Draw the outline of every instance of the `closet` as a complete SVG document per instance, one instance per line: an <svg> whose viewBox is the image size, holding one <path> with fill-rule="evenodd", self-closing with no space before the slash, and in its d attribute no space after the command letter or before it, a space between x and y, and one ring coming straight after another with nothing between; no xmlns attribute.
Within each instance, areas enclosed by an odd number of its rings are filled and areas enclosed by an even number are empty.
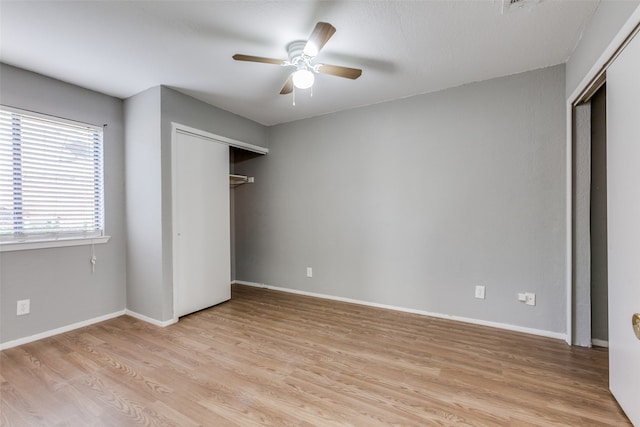
<svg viewBox="0 0 640 427"><path fill-rule="evenodd" d="M253 182L253 178L230 174L230 150L245 150L266 155L267 149L211 134L181 125L175 125L172 138L172 213L174 317L177 318L220 303L230 299L231 265L231 188L246 183Z"/></svg>

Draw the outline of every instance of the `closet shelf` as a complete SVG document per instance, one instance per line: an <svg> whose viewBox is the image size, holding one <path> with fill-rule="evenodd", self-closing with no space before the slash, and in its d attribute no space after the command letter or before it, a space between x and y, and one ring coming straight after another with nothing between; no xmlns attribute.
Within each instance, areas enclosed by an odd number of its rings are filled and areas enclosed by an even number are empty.
<svg viewBox="0 0 640 427"><path fill-rule="evenodd" d="M242 175L230 174L229 177L230 181L230 185L231 187L235 187L246 183L253 183L254 181L254 177L250 177Z"/></svg>

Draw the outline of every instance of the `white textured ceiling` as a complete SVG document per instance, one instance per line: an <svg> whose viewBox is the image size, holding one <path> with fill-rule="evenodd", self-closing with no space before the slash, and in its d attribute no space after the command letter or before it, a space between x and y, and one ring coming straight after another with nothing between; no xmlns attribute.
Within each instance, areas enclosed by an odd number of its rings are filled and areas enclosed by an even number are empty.
<svg viewBox="0 0 640 427"><path fill-rule="evenodd" d="M0 1L0 61L117 97L126 98L153 86L166 85L216 106L264 124L270 125L427 92L566 62L577 43L582 31L598 4L598 0L543 0L530 9L501 14L502 2L497 0L455 1L82 1L4 1ZM306 40L318 20L334 24L337 31L318 56L318 62L362 68L364 74L356 81L325 75L317 75L312 98L307 91L297 91L295 107L290 96L278 94L291 69L274 65L234 61L230 58L237 53L286 59L286 45L293 40Z"/></svg>

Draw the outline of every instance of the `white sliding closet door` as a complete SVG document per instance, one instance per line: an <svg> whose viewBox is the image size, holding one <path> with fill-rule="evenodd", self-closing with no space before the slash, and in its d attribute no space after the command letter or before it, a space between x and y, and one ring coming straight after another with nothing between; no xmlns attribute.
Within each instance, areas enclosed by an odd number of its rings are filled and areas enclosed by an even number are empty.
<svg viewBox="0 0 640 427"><path fill-rule="evenodd" d="M175 318L203 309L230 299L230 205L229 182L229 145L210 139L177 131L174 134L172 142L173 218L173 238L174 298Z"/></svg>
<svg viewBox="0 0 640 427"><path fill-rule="evenodd" d="M640 107L640 34L639 32L607 70L607 151L608 217L609 349L610 389L633 424L640 427L640 326L636 332L632 322L640 319Z"/></svg>

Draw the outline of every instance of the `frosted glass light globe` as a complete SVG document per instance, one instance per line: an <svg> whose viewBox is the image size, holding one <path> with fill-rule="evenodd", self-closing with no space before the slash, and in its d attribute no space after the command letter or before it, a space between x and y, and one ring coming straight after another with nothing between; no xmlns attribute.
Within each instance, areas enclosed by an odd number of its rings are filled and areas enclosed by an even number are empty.
<svg viewBox="0 0 640 427"><path fill-rule="evenodd" d="M314 74L310 71L305 69L301 69L294 72L292 77L293 83L297 88L301 89L305 89L309 88L313 85L314 81Z"/></svg>

